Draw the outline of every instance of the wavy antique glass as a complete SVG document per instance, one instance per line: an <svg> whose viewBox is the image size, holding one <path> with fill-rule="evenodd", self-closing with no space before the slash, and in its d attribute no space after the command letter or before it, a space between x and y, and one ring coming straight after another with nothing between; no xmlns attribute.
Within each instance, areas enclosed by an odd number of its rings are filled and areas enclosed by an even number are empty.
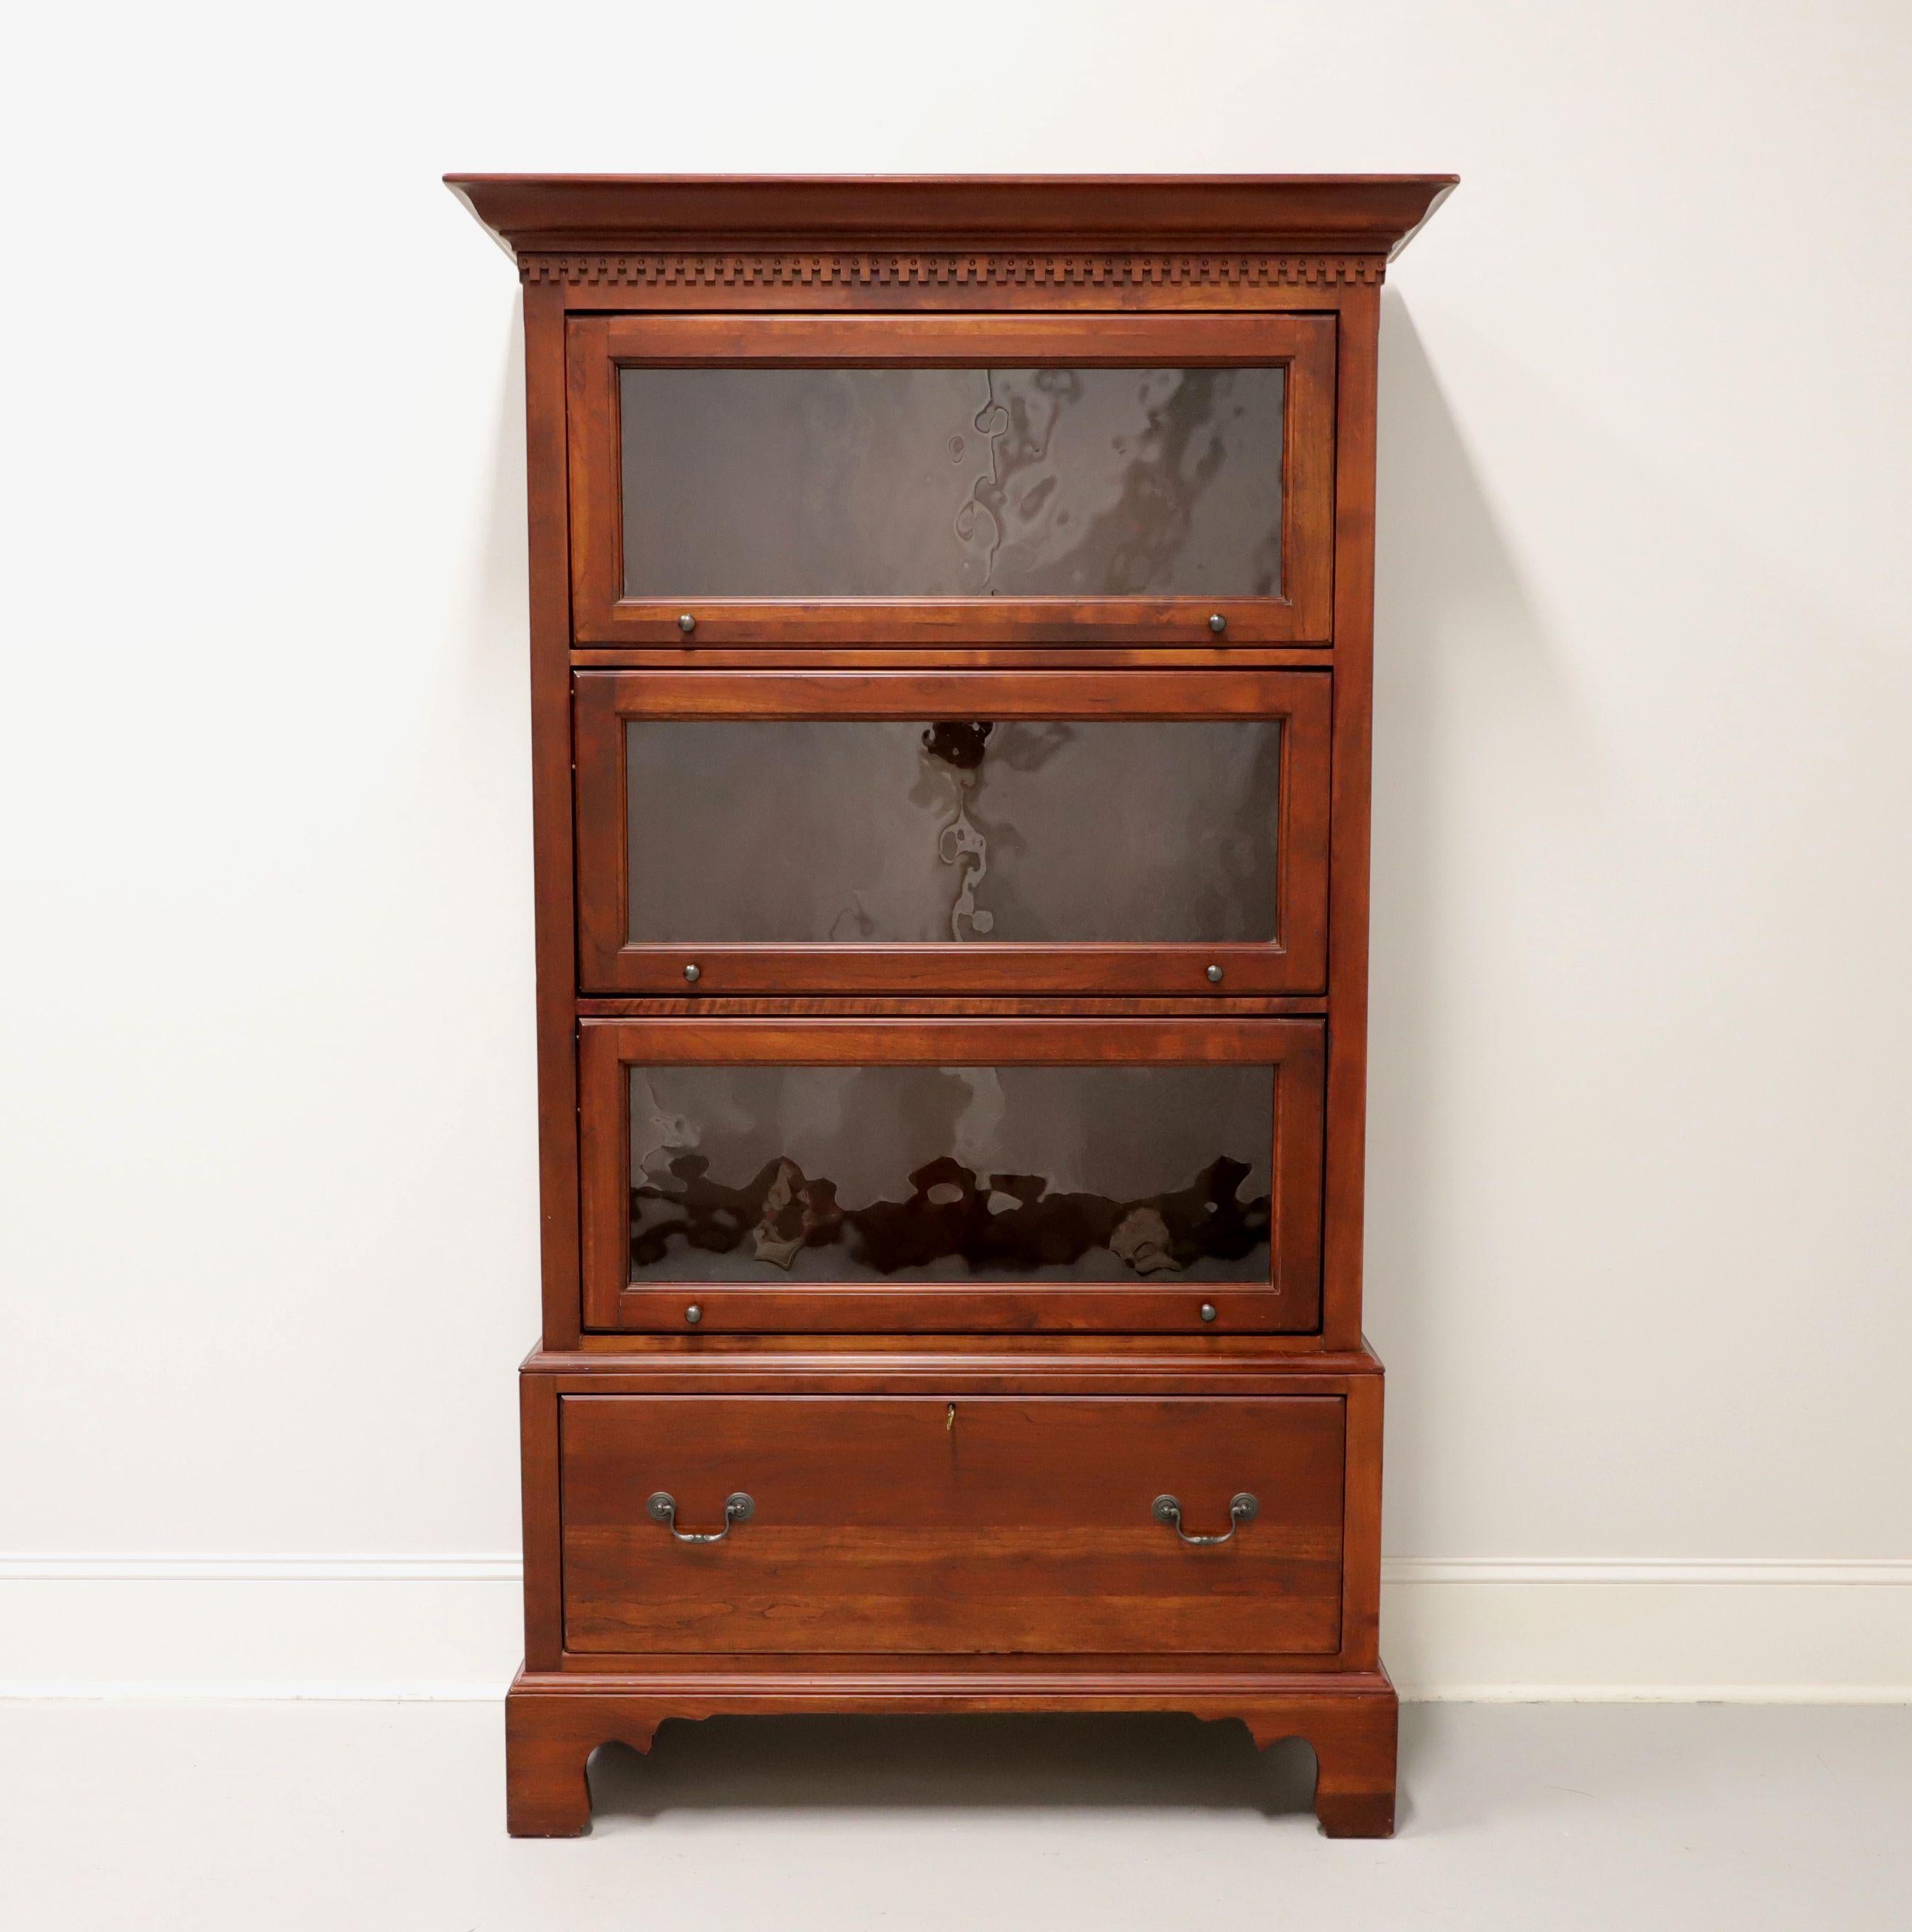
<svg viewBox="0 0 1912 1932"><path fill-rule="evenodd" d="M1281 726L1275 721L772 721L637 720L626 725L629 943L1136 942L1269 941L1276 935Z"/></svg>
<svg viewBox="0 0 1912 1932"><path fill-rule="evenodd" d="M629 1072L632 1281L1268 1281L1274 1071L1268 1066L638 1066Z"/></svg>
<svg viewBox="0 0 1912 1932"><path fill-rule="evenodd" d="M703 598L1272 596L1280 592L1285 370L1272 365L1195 368L624 368L620 373L626 596Z"/></svg>

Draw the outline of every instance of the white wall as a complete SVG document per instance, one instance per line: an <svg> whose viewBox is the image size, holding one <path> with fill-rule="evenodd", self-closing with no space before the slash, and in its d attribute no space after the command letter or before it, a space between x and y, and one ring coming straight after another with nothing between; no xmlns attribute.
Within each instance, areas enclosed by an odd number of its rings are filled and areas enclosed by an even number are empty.
<svg viewBox="0 0 1912 1932"><path fill-rule="evenodd" d="M5 536L0 1268L0 1678L20 1683L494 1684L514 1661L515 1363L533 1335L536 1287L520 366L512 272L437 181L446 168L727 171L1457 170L1464 185L1395 271L1383 339L1370 1329L1391 1368L1388 1652L1418 1689L1912 1687L1912 1209L1908 569L1912 16L1900 0L1001 5L338 5L307 14L186 2L35 11L17 26L7 109Z"/></svg>

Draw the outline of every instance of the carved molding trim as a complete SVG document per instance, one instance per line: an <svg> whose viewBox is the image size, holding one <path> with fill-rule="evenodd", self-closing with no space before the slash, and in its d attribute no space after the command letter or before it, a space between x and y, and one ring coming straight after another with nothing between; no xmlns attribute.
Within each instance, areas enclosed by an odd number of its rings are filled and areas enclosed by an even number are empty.
<svg viewBox="0 0 1912 1932"><path fill-rule="evenodd" d="M1378 284L1384 279L1385 258L1380 255L1316 255L1136 254L1037 254L821 251L813 253L526 253L520 260L521 279L527 283L647 286L1104 286L1239 285L1249 286Z"/></svg>

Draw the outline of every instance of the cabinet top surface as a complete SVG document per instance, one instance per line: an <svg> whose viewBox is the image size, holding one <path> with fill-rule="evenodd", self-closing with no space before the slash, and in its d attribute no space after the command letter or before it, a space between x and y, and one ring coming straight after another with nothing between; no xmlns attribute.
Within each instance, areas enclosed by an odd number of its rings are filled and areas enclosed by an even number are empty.
<svg viewBox="0 0 1912 1932"><path fill-rule="evenodd" d="M509 252L790 248L1074 248L1085 250L1178 248L1396 254L1458 182L1454 175L1268 176L727 176L451 173L445 182Z"/></svg>

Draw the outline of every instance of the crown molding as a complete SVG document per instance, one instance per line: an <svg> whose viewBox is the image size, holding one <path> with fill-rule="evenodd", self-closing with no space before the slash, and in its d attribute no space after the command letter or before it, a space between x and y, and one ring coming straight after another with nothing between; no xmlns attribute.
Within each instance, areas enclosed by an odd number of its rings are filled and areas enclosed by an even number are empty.
<svg viewBox="0 0 1912 1932"><path fill-rule="evenodd" d="M573 256L866 254L884 256L961 252L1136 255L1393 256L1457 184L1454 176L911 177L902 176L720 177L459 173L445 182L509 254Z"/></svg>

